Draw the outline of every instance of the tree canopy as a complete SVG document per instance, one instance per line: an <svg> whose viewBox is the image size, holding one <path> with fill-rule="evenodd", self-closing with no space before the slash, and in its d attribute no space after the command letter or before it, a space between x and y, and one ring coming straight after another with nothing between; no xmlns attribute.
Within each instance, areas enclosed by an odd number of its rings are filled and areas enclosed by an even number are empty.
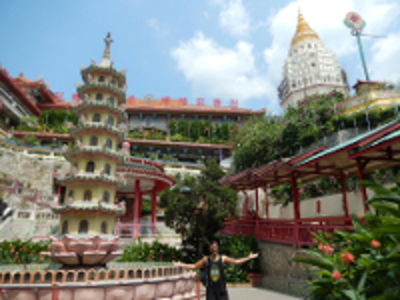
<svg viewBox="0 0 400 300"><path fill-rule="evenodd" d="M166 225L174 229L177 233L181 234L183 246L188 249L188 254L197 258L201 257L204 247L209 240L213 238L216 233L222 229L224 218L229 217L234 217L237 203L237 196L236 192L218 182L225 174L214 160L210 159L206 163L206 168L201 171L201 175L197 178L186 176L182 179L177 181L175 186L162 192L160 196L161 206L166 208L165 213L165 221Z"/></svg>

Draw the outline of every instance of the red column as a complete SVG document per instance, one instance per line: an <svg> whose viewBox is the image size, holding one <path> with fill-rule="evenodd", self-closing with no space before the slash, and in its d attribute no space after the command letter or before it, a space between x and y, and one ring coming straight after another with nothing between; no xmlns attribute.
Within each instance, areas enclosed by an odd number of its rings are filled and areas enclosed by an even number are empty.
<svg viewBox="0 0 400 300"><path fill-rule="evenodd" d="M299 201L298 192L297 181L297 177L292 171L291 175L292 195L293 204L294 208L294 228L295 242L296 248L299 248L300 243L299 238L299 228L300 212Z"/></svg>
<svg viewBox="0 0 400 300"><path fill-rule="evenodd" d="M152 194L152 213L151 218L152 234L155 234L155 230L156 216L156 198L157 196L156 191L157 190L153 189Z"/></svg>
<svg viewBox="0 0 400 300"><path fill-rule="evenodd" d="M256 188L255 190L255 194L256 210L256 219L260 218L259 217L259 205L258 198L259 200L258 193L258 188Z"/></svg>
<svg viewBox="0 0 400 300"><path fill-rule="evenodd" d="M140 195L139 206L139 217L138 221L140 224L140 220L142 215L142 206L143 198L143 194L141 191Z"/></svg>
<svg viewBox="0 0 400 300"><path fill-rule="evenodd" d="M366 212L368 208L366 203L368 199L366 191L366 188L363 186L359 187L361 188L362 199L364 206L364 212ZM361 165L360 160L356 160L357 166L358 176L360 183L363 179L363 169Z"/></svg>
<svg viewBox="0 0 400 300"><path fill-rule="evenodd" d="M263 189L265 194L266 210L266 219L269 219L269 205L268 192L268 188L265 188Z"/></svg>
<svg viewBox="0 0 400 300"><path fill-rule="evenodd" d="M347 200L347 195L346 191L345 178L343 172L342 172L340 176L337 178L339 181L341 185L342 190L342 194L343 198L342 199L343 203L343 207L345 214L346 217L349 217L348 205Z"/></svg>
<svg viewBox="0 0 400 300"><path fill-rule="evenodd" d="M249 200L248 195L246 191L243 191L245 196L245 219L248 219L249 215L249 211L248 213L249 207Z"/></svg>
<svg viewBox="0 0 400 300"><path fill-rule="evenodd" d="M139 233L140 217L140 193L141 195L140 186L140 181L138 180L135 181L134 200L134 213L133 222L134 228L133 233L133 237L137 237Z"/></svg>

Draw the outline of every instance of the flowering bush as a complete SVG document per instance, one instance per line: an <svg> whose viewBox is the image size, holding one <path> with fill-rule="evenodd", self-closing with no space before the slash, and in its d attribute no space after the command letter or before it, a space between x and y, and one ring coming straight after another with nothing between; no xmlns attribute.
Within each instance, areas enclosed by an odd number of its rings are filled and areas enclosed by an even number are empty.
<svg viewBox="0 0 400 300"><path fill-rule="evenodd" d="M48 263L51 261L46 257L39 254L43 251L48 251L48 247L49 241L32 242L31 240L25 241L18 239L17 240L7 241L0 242L0 264L18 264L41 263Z"/></svg>
<svg viewBox="0 0 400 300"><path fill-rule="evenodd" d="M330 234L323 233L315 235L315 240L320 244L311 250L302 250L308 257L295 258L294 261L305 263L315 267L309 287L311 291L308 299L400 299L400 256L399 252L400 230L400 181L390 191L375 183L364 182L362 184L375 192L375 197L368 201L370 205L376 209L376 214L368 212L363 220L353 217L354 232L349 232L338 230Z"/></svg>

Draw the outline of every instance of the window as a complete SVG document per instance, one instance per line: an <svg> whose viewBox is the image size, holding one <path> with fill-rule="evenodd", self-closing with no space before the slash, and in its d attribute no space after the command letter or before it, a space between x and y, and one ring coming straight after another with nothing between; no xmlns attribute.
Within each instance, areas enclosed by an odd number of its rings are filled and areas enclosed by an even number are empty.
<svg viewBox="0 0 400 300"><path fill-rule="evenodd" d="M62 225L62 232L60 233L64 234L67 234L68 232L68 221L64 221Z"/></svg>
<svg viewBox="0 0 400 300"><path fill-rule="evenodd" d="M90 190L86 190L84 193L84 201L91 201L92 197L92 192Z"/></svg>
<svg viewBox="0 0 400 300"><path fill-rule="evenodd" d="M86 172L94 172L95 168L95 163L90 161L89 163L88 161L86 168Z"/></svg>
<svg viewBox="0 0 400 300"><path fill-rule="evenodd" d="M90 146L97 146L98 144L98 138L95 136L94 136L90 138Z"/></svg>
<svg viewBox="0 0 400 300"><path fill-rule="evenodd" d="M99 94L96 95L96 100L98 101L102 101L103 99L103 95L99 93Z"/></svg>
<svg viewBox="0 0 400 300"><path fill-rule="evenodd" d="M101 118L100 114L97 113L93 115L92 122L100 122Z"/></svg>
<svg viewBox="0 0 400 300"><path fill-rule="evenodd" d="M107 229L108 225L107 227L107 222L105 221L104 220L101 224L101 233L106 234L107 234Z"/></svg>
<svg viewBox="0 0 400 300"><path fill-rule="evenodd" d="M79 224L78 234L79 232L80 234L83 233L83 234L88 233L88 221L86 220L81 220Z"/></svg>
<svg viewBox="0 0 400 300"><path fill-rule="evenodd" d="M115 85L115 80L113 79L111 79L111 83L110 81L111 85Z"/></svg>
<svg viewBox="0 0 400 300"><path fill-rule="evenodd" d="M112 143L111 139L107 139L106 142L106 147L109 149L113 148L112 147Z"/></svg>
<svg viewBox="0 0 400 300"><path fill-rule="evenodd" d="M73 199L74 195L74 191L72 190L70 190L68 194L68 199L71 200Z"/></svg>
<svg viewBox="0 0 400 300"><path fill-rule="evenodd" d="M110 171L111 169L109 164L106 164L104 168L105 173L106 175L110 175Z"/></svg>
<svg viewBox="0 0 400 300"><path fill-rule="evenodd" d="M114 106L114 98L113 97L109 97L108 99L108 103L113 106Z"/></svg>
<svg viewBox="0 0 400 300"><path fill-rule="evenodd" d="M78 167L78 163L74 163L73 168L74 169L76 169L77 171Z"/></svg>
<svg viewBox="0 0 400 300"><path fill-rule="evenodd" d="M103 196L103 201L107 203L109 203L109 193L106 191L104 191Z"/></svg>
<svg viewBox="0 0 400 300"><path fill-rule="evenodd" d="M104 76L100 76L98 80L99 83L103 83L104 81Z"/></svg>
<svg viewBox="0 0 400 300"><path fill-rule="evenodd" d="M110 116L109 116L107 120L107 124L111 126L114 126L114 118Z"/></svg>

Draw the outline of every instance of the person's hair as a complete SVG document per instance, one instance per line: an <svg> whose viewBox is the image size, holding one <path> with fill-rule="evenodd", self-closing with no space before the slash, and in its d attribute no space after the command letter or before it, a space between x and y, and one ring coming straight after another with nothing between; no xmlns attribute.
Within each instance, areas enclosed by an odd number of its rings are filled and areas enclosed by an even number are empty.
<svg viewBox="0 0 400 300"><path fill-rule="evenodd" d="M209 247L210 246L215 243L215 244L219 245L219 243L217 239L211 239L209 243Z"/></svg>

